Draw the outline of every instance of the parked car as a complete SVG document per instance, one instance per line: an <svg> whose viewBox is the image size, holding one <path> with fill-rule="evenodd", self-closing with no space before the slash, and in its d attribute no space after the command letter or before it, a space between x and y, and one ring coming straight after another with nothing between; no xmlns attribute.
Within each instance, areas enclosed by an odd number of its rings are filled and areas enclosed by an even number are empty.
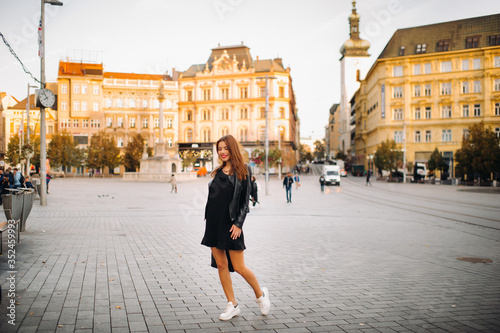
<svg viewBox="0 0 500 333"><path fill-rule="evenodd" d="M347 175L347 173L345 169L341 169L340 172L340 176L342 177L346 177Z"/></svg>
<svg viewBox="0 0 500 333"><path fill-rule="evenodd" d="M400 171L395 171L397 172L391 172L389 179L390 182L403 182L404 178L404 173Z"/></svg>
<svg viewBox="0 0 500 333"><path fill-rule="evenodd" d="M50 171L50 172L52 176L52 177L56 178L57 177L65 177L65 172L61 170L52 170L54 171Z"/></svg>
<svg viewBox="0 0 500 333"><path fill-rule="evenodd" d="M352 166L352 170L351 172L353 176L364 176L365 172L365 170L364 165L354 165Z"/></svg>
<svg viewBox="0 0 500 333"><path fill-rule="evenodd" d="M337 166L329 165L325 165L323 168L323 177L324 175L326 185L335 185L340 186L340 168Z"/></svg>

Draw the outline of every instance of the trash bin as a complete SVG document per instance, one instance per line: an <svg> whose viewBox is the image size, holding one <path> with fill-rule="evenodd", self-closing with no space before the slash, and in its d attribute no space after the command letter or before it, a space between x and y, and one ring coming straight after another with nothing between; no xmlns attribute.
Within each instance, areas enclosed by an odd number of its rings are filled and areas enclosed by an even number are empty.
<svg viewBox="0 0 500 333"><path fill-rule="evenodd" d="M26 221L31 211L33 204L35 193L31 191L14 194L6 194L2 195L3 206L5 215L7 220L11 220L20 221L19 231L25 231Z"/></svg>
<svg viewBox="0 0 500 333"><path fill-rule="evenodd" d="M23 198L23 207L20 222L20 231L25 231L26 223L28 217L32 209L35 196L35 193L32 191L28 191L30 192L25 192L22 194Z"/></svg>

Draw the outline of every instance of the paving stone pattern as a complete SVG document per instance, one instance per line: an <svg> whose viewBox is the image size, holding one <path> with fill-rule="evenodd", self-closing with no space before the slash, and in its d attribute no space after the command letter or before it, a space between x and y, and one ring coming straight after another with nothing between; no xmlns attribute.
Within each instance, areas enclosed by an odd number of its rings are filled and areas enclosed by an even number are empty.
<svg viewBox="0 0 500 333"><path fill-rule="evenodd" d="M271 180L269 197L260 192L261 204L252 210L244 226L247 249L245 253L246 264L255 272L262 286L269 287L273 309L268 316L262 316L255 302L252 290L240 276L232 274L235 292L242 311L241 315L228 322L219 321L218 317L225 307L226 301L215 269L211 268L209 249L200 245L204 229L203 213L206 200L208 178L179 184L179 194L170 194L170 184L152 183L127 183L117 179L53 179L46 208L36 201L20 244L16 248L16 318L14 326L7 323L7 273L6 238L4 234L4 255L0 257L0 280L5 294L0 309L0 332L325 332L500 332L500 194L459 192L456 187L431 185L374 183L366 189L363 178L346 177L340 187L329 187L321 194L317 176L302 176L301 188L293 190L292 204L288 204L279 180ZM456 257L479 257L494 260L488 264L459 261ZM421 207L433 208L430 213Z"/></svg>

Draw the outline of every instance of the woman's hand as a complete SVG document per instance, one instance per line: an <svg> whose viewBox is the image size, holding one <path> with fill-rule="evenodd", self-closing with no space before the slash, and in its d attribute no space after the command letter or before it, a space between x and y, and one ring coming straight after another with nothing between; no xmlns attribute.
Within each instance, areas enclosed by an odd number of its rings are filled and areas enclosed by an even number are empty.
<svg viewBox="0 0 500 333"><path fill-rule="evenodd" d="M230 230L231 235L231 239L235 240L236 239L241 236L242 229L233 224Z"/></svg>

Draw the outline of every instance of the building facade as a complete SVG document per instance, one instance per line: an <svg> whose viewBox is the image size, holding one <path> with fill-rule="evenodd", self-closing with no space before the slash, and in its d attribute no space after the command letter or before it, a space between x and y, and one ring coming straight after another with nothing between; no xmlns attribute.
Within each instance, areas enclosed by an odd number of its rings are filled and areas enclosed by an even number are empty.
<svg viewBox="0 0 500 333"><path fill-rule="evenodd" d="M408 163L427 162L432 152L437 147L449 164L452 177L455 152L460 148L463 136L467 134L468 127L476 123L483 122L500 136L500 14L397 30L381 54L375 62L353 97L356 120L356 163L368 166L379 144L386 139L394 139L401 150L406 140L406 158Z"/></svg>
<svg viewBox="0 0 500 333"><path fill-rule="evenodd" d="M181 156L192 151L197 158L199 165L211 170L214 165L214 144L222 136L232 134L242 145L248 158L255 148L263 149L265 140L266 116L266 74L268 75L269 109L269 135L270 147L278 147L285 151L285 156L293 155L297 160L299 137L299 122L290 72L290 68L285 69L281 58L261 60L257 57L252 59L249 48L243 45L215 47L206 63L193 65L179 76L179 148Z"/></svg>

